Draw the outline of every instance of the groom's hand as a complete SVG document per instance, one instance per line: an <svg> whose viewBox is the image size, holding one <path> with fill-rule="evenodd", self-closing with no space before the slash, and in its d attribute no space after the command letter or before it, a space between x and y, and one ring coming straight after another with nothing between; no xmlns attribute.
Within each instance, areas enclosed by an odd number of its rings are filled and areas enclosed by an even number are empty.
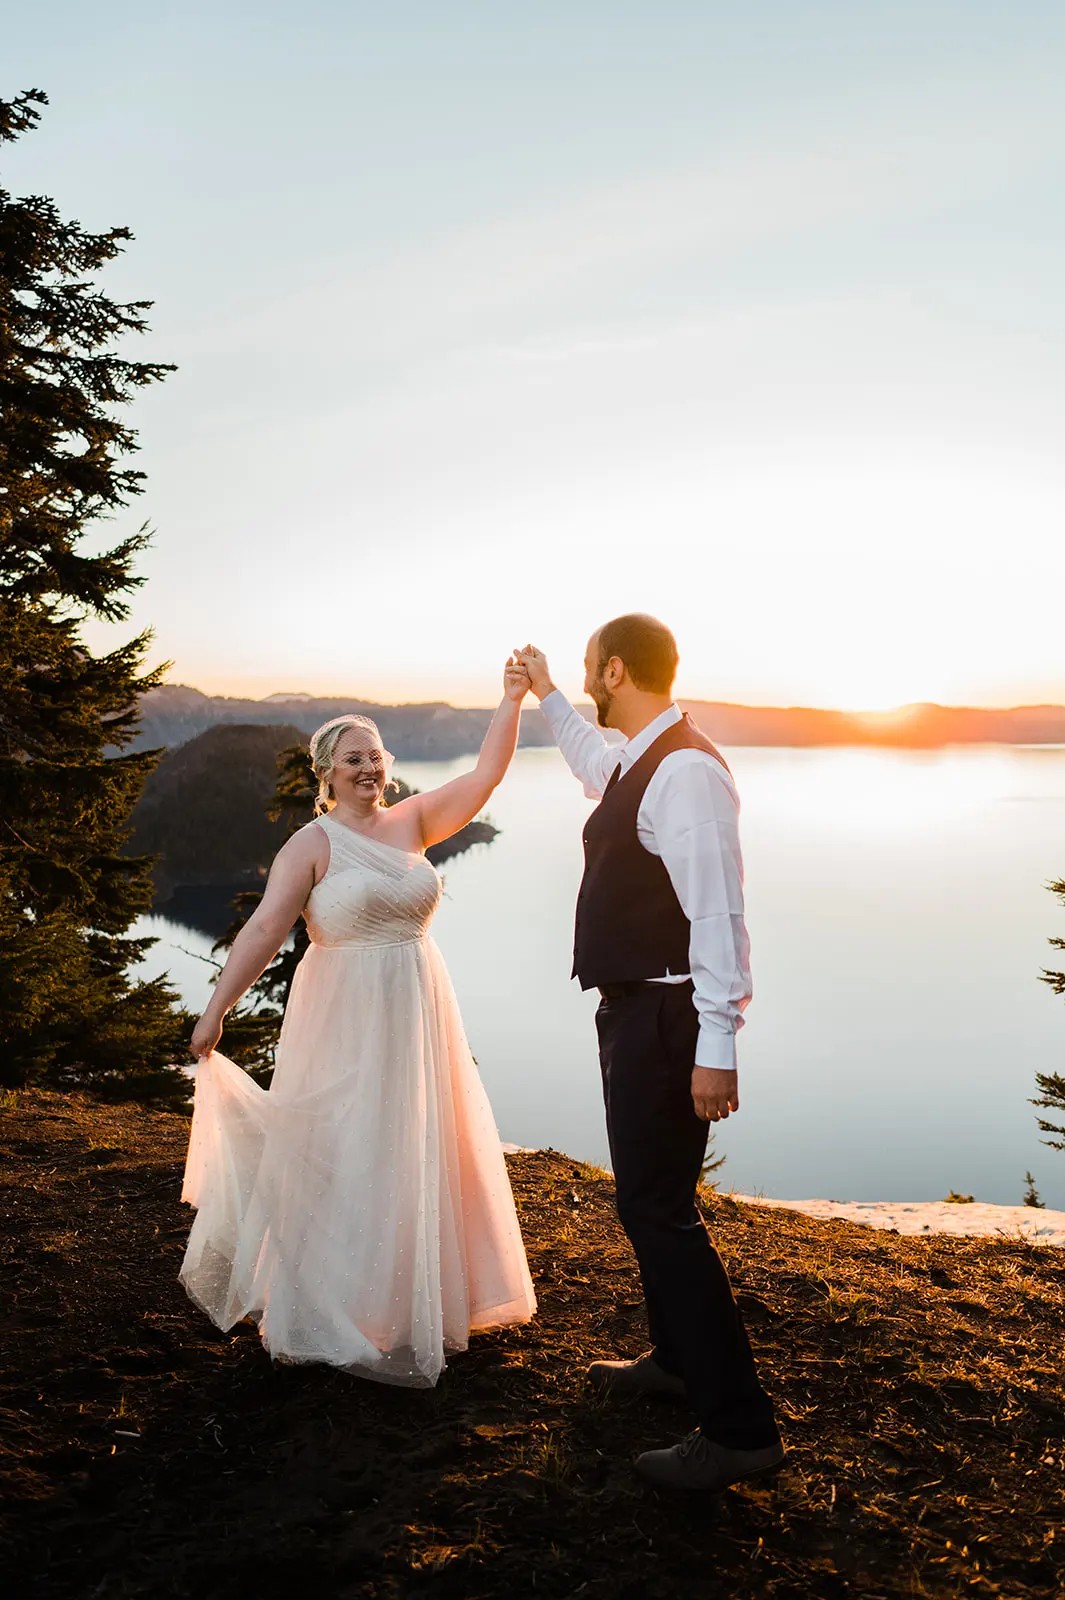
<svg viewBox="0 0 1065 1600"><path fill-rule="evenodd" d="M693 1104L696 1114L702 1121L714 1122L727 1118L730 1113L739 1110L738 1077L737 1071L694 1067L691 1084Z"/></svg>
<svg viewBox="0 0 1065 1600"><path fill-rule="evenodd" d="M542 700L556 688L551 679L547 661L543 653L531 644L527 644L524 648L513 652L515 659L526 669L533 692L539 700Z"/></svg>

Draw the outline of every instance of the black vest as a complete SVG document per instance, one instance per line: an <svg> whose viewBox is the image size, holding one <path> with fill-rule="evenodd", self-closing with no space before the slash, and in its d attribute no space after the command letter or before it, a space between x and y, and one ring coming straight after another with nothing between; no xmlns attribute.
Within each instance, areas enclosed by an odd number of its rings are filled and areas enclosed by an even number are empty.
<svg viewBox="0 0 1065 1600"><path fill-rule="evenodd" d="M584 828L585 869L577 901L573 973L584 989L690 971L690 923L682 910L664 863L644 848L637 835L637 817L647 786L663 759L674 751L693 748L705 751L729 771L716 747L687 715L665 730L619 780L612 780Z"/></svg>

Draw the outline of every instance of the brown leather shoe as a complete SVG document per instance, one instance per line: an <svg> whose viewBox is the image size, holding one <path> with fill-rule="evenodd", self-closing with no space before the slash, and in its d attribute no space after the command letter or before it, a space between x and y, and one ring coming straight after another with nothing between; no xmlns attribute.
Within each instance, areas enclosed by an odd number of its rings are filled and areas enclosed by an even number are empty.
<svg viewBox="0 0 1065 1600"><path fill-rule="evenodd" d="M663 1370L649 1352L634 1360L628 1361L595 1361L587 1368L587 1379L592 1388L620 1398L641 1395L684 1399L687 1392L682 1379Z"/></svg>
<svg viewBox="0 0 1065 1600"><path fill-rule="evenodd" d="M777 1472L784 1460L786 1451L780 1441L761 1449L733 1449L719 1444L695 1430L673 1447L645 1452L636 1458L635 1467L642 1477L659 1487L696 1490L706 1493L720 1493L732 1483Z"/></svg>

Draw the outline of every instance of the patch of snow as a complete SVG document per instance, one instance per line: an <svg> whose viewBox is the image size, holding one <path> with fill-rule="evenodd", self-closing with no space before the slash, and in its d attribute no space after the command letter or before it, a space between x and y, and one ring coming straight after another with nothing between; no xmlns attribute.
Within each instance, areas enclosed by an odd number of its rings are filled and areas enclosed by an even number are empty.
<svg viewBox="0 0 1065 1600"><path fill-rule="evenodd" d="M1044 1245L1065 1246L1065 1212L1015 1205L1000 1205L979 1202L955 1203L943 1201L915 1202L844 1202L827 1199L783 1200L733 1193L729 1196L739 1202L793 1210L821 1219L839 1218L909 1235L951 1234L958 1236L1000 1236L1024 1239Z"/></svg>

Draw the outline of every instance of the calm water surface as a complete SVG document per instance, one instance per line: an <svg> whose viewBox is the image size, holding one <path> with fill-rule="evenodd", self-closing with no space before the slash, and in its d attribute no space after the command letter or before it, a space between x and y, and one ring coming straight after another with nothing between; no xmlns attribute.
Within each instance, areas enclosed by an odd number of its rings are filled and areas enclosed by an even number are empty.
<svg viewBox="0 0 1065 1600"><path fill-rule="evenodd" d="M1065 874L1065 749L992 748L926 753L741 749L728 752L740 788L755 993L740 1040L742 1111L717 1132L724 1186L786 1198L939 1199L952 1188L988 1201L1019 1204L1028 1168L1047 1204L1065 1208L1065 1155L1041 1145L1030 1104L1036 1071L1065 1071L1065 1004L1036 979L1055 954L1045 943L1065 922L1045 882ZM502 832L496 841L446 865L445 898L435 924L503 1138L527 1146L549 1145L600 1164L607 1164L593 1021L595 999L568 982L572 911L581 869L580 832L589 804L554 750L523 750L489 810ZM209 993L209 939L160 918L144 918L138 928L159 938L146 970L168 971L191 1007L201 1008ZM422 789L445 780L471 763L403 763L402 775Z"/></svg>

